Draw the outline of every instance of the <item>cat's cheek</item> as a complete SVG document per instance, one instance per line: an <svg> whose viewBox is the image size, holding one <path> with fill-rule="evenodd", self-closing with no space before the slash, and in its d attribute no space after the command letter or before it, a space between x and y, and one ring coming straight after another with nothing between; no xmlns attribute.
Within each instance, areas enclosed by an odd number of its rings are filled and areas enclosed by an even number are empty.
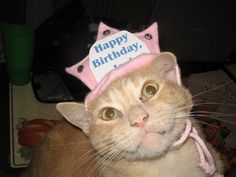
<svg viewBox="0 0 236 177"><path fill-rule="evenodd" d="M148 120L145 126L145 129L147 133L156 133L163 134L164 132L168 132L171 128L173 126L173 122L171 121L169 120L171 119L165 118L160 118L156 119L153 119L149 121Z"/></svg>

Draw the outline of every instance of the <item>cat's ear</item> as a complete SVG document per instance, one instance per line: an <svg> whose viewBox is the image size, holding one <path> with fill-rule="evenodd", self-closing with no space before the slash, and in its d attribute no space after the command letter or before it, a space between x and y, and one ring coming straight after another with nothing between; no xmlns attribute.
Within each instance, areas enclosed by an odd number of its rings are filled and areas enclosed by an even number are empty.
<svg viewBox="0 0 236 177"><path fill-rule="evenodd" d="M178 66L176 56L173 54L169 52L163 52L159 54L158 54L156 58L154 60L151 67L158 72L160 72L164 73L165 77L169 80L178 84L181 85L181 81L180 70Z"/></svg>
<svg viewBox="0 0 236 177"><path fill-rule="evenodd" d="M90 125L89 121L89 117L84 107L84 104L80 103L72 102L61 102L63 103L58 103L56 106L57 110L65 117L65 119L74 125L78 127L87 135L89 134Z"/></svg>

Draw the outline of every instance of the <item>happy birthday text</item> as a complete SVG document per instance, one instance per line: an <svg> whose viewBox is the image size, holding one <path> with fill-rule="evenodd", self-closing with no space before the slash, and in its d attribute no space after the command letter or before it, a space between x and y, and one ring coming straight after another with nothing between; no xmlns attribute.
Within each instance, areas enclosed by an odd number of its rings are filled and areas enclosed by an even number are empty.
<svg viewBox="0 0 236 177"><path fill-rule="evenodd" d="M92 65L93 63L94 68L98 68L98 67L103 65L111 61L119 59L120 57L130 53L133 52L137 52L141 47L142 49L142 45L141 45L137 42L132 43L127 45L128 37L128 35L127 34L123 34L119 36L110 40L93 46L94 48L94 49L98 55L99 56L99 53L104 51L108 49L111 51L104 56L101 56L95 59L92 60ZM114 69L115 68L119 67L117 65L113 65ZM128 60L131 60L130 56ZM112 50L113 49L115 50Z"/></svg>

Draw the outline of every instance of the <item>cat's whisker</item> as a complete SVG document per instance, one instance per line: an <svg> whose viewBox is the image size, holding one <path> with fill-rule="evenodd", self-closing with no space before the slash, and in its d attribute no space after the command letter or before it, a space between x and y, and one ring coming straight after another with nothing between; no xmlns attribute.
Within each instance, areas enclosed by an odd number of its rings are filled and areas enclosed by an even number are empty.
<svg viewBox="0 0 236 177"><path fill-rule="evenodd" d="M221 129L221 131L228 132L227 130L223 129L223 128L213 124L208 123L204 121L197 119L191 119L192 122L195 123L210 126L208 127L218 128L216 129ZM173 118L176 119L180 119L183 117L176 117L178 118Z"/></svg>
<svg viewBox="0 0 236 177"><path fill-rule="evenodd" d="M111 144L111 142L108 143L97 146L96 146L93 148L97 150L99 148L97 147L106 146L105 148L97 151L98 152L94 154L97 155L106 154L106 150L107 152L110 151L111 148L114 148L115 145L119 143L115 143Z"/></svg>
<svg viewBox="0 0 236 177"><path fill-rule="evenodd" d="M195 105L193 104L192 104L182 107L175 111L176 112L183 111L184 109L191 108ZM181 105L177 104L173 106L175 106L175 108L177 108Z"/></svg>
<svg viewBox="0 0 236 177"><path fill-rule="evenodd" d="M203 92L198 93L194 95L190 98L189 99L185 99L185 101L188 101L198 96L214 91L228 85L232 83L234 83L234 81L230 80L232 81L229 81L225 83L211 89L207 90ZM207 104L220 105L236 106L236 104L232 103L221 103L207 102L209 103L205 102L203 103L194 103L188 106L182 108L181 110L194 106ZM179 103L174 106L176 107L180 106L180 105Z"/></svg>
<svg viewBox="0 0 236 177"><path fill-rule="evenodd" d="M101 159L94 165L96 166L92 167L86 177L90 177L99 166L100 165L102 164L102 159ZM95 160L96 162L98 158L96 158ZM107 156L109 154L108 152Z"/></svg>
<svg viewBox="0 0 236 177"><path fill-rule="evenodd" d="M87 168L87 169L91 167L91 164L92 166L94 162L95 163L100 157L100 153L103 153L101 152L106 153L106 151L109 152L109 150L110 150L112 146L111 147L107 147L104 149L97 152L93 154L91 155L93 156L83 159L83 162L80 164L79 165L77 168L81 166L83 164L87 162L85 161L87 161L92 158L93 158L93 160L89 165ZM96 156L96 158L93 157ZM96 149L95 147L94 149Z"/></svg>
<svg viewBox="0 0 236 177"><path fill-rule="evenodd" d="M214 102L196 102L198 103L193 103L193 106L206 105L218 105L231 106L236 106L236 103L228 103Z"/></svg>
<svg viewBox="0 0 236 177"><path fill-rule="evenodd" d="M71 142L62 144L52 145L44 145L47 147L55 147L66 146L70 146L86 143L91 143L91 142L89 139L87 140L75 142ZM111 137L105 137L104 139L104 137L100 139L97 139L98 141L103 140L109 139L108 140L112 138L113 138L117 137L115 136Z"/></svg>
<svg viewBox="0 0 236 177"><path fill-rule="evenodd" d="M202 92L194 95L193 94L192 99L201 95L214 91L226 86L232 83L234 83L234 81L232 80L230 81L229 81L218 86L208 90Z"/></svg>
<svg viewBox="0 0 236 177"><path fill-rule="evenodd" d="M122 151L123 150L118 150L114 153L113 154L113 155L109 157L109 160L108 158L107 162L101 170L101 172L100 172L98 177L99 177L103 174L102 173L107 166L108 166L110 162L118 156Z"/></svg>
<svg viewBox="0 0 236 177"><path fill-rule="evenodd" d="M84 154L85 155L81 156L81 160L85 160L82 158L84 157L91 152L95 151L95 150L104 146L106 146L106 144L101 144L97 146L95 146ZM109 145L108 147L104 149L93 154L93 155L97 156L96 155L101 153L101 152L105 151L110 148ZM106 143L108 144L111 142ZM111 144L110 146L112 146Z"/></svg>
<svg viewBox="0 0 236 177"><path fill-rule="evenodd" d="M208 102L206 103L195 103L182 107L174 112L177 112L182 111L187 108L191 108L195 106L204 105L204 104L207 105L221 105L232 106L236 106L236 104L231 103L233 104L227 103L228 104L224 103L220 103L212 102ZM176 104L175 107L178 107L180 105Z"/></svg>
<svg viewBox="0 0 236 177"><path fill-rule="evenodd" d="M73 171L68 175L65 177L71 177L71 176L73 173L75 171L81 166L85 163L92 158L94 158L94 156L101 155L99 154L103 152L106 153L106 151L110 151L108 150L114 146L111 144L112 140L104 144L104 143L97 146L95 146L84 154L84 155L80 157L81 161L82 162L78 164L80 165L77 165ZM97 150L97 148L102 148L100 147L105 146L108 145L107 147L101 150L96 152L96 153L91 154L91 156L86 157L86 155L87 155L93 151ZM109 136L111 137L101 138L102 140L107 139L107 140L112 138L113 137L117 137L115 136ZM94 160L90 163L92 163L96 160Z"/></svg>
<svg viewBox="0 0 236 177"><path fill-rule="evenodd" d="M112 152L117 150L114 149L113 150L109 152L105 155L101 157L99 156L94 160L97 161L96 165L92 168L91 169L87 176L85 177L90 177L92 174L96 169L99 165L101 165L103 160L107 158L114 153Z"/></svg>
<svg viewBox="0 0 236 177"><path fill-rule="evenodd" d="M125 150L121 150L121 152L123 151L122 155L121 153L120 155L120 156L116 162L115 163L116 166L120 160L125 156L123 155L127 152ZM127 145L122 148L125 149L126 149Z"/></svg>
<svg viewBox="0 0 236 177"><path fill-rule="evenodd" d="M196 123L200 125L205 125L209 127L211 127L217 129L226 133L228 133L228 130L223 128L224 127L222 127L209 123L206 122L198 119L192 119L191 121L194 123ZM214 130L209 129L208 132L216 133L214 131Z"/></svg>
<svg viewBox="0 0 236 177"><path fill-rule="evenodd" d="M221 122L227 123L232 125L236 125L236 122L234 122L220 118L213 116L208 115L207 117L211 119L217 120ZM204 117L207 115L197 115L200 117Z"/></svg>
<svg viewBox="0 0 236 177"><path fill-rule="evenodd" d="M111 139L117 137L118 135L117 136L105 137L107 138L102 138L98 141L102 140L105 141L103 140L110 140L106 142L107 143L103 143L99 145L93 147L90 151L97 150L102 147L105 146L106 146L107 149L108 149L113 146L114 146L114 140L112 140L109 139ZM98 153L94 153L96 154L94 155L99 154L106 150L106 149L102 149L102 150L96 152Z"/></svg>
<svg viewBox="0 0 236 177"><path fill-rule="evenodd" d="M220 120L224 121L224 119L222 118L221 120L220 117L235 117L236 117L236 114L227 114L219 112L215 112L203 111L191 111L193 112L185 113L180 114L182 115L194 117L207 117L211 118L215 119L213 118L218 118Z"/></svg>
<svg viewBox="0 0 236 177"><path fill-rule="evenodd" d="M220 112L216 112L206 111L191 111L191 113L190 111L191 115L194 115L198 116L199 114L202 115L208 116L209 115L220 116L231 117L235 117L236 115L236 114L228 114Z"/></svg>
<svg viewBox="0 0 236 177"><path fill-rule="evenodd" d="M109 146L102 150L95 153L88 157L85 156L87 155L91 152L95 150L97 149L95 148L101 147L106 145L107 144L102 144L100 145L95 147L86 152L82 157L81 155L81 163L78 164L78 167L77 165L73 172L70 173L72 174L67 175L67 177L71 177L71 176L73 173L75 171L81 166L89 160L90 159L95 157L93 156L96 156L100 154L100 153L104 151L108 151L110 147L111 149L112 145ZM91 163L91 164L95 162L93 161L96 161L96 157Z"/></svg>
<svg viewBox="0 0 236 177"><path fill-rule="evenodd" d="M102 162L107 159L111 157L117 150L116 148L118 143L119 144L122 143L122 139L124 141L122 137L120 137L120 140L116 140L118 141L114 144L113 144L112 148L114 148L109 152L103 156L99 156L94 160L98 160L96 165L92 168L87 176L88 177L92 176L91 175L96 169L99 165L102 165ZM119 150L122 151L124 150Z"/></svg>
<svg viewBox="0 0 236 177"><path fill-rule="evenodd" d="M93 155L93 156L87 159L90 160L88 159L93 158L92 162L89 162L91 163L87 166L86 170L87 172L87 169L91 169L95 167L91 167L94 165L92 164L96 164L96 161L100 158L100 154L98 153L94 154ZM92 174L93 172L94 170L95 172L96 167L92 172L91 170L88 172ZM109 150L107 149L106 149L107 151ZM95 159L94 157L95 155ZM104 149L104 151L105 151L105 150ZM84 161L84 163L85 163L85 162Z"/></svg>
<svg viewBox="0 0 236 177"><path fill-rule="evenodd" d="M228 131L216 125L210 124L212 123L208 123L206 122L201 120L193 119L192 122L195 123L199 124L200 125L207 125L207 126L215 128L220 129L223 131L227 131L226 132ZM214 131L213 129L212 132ZM209 129L208 131L210 131Z"/></svg>
<svg viewBox="0 0 236 177"><path fill-rule="evenodd" d="M204 114L193 114L189 113L191 114L182 114L182 115L178 117L178 116L173 118L176 118L174 119L179 118L186 118L188 116L193 117L207 117L214 120L218 120L222 122L228 123L234 125L236 125L236 122L229 121L215 116L220 116L218 115ZM224 115L223 113L222 116ZM230 116L232 115L227 115ZM234 116L236 116L235 114ZM198 118L194 118L196 119Z"/></svg>
<svg viewBox="0 0 236 177"><path fill-rule="evenodd" d="M124 157L125 151L123 149L123 153L119 156L121 157L116 161L118 162L119 161ZM125 148L124 147L124 149L125 149Z"/></svg>
<svg viewBox="0 0 236 177"><path fill-rule="evenodd" d="M188 99L185 99L185 101L189 101L198 96L214 91L223 87L232 83L234 83L234 81L230 80L232 81L227 82L216 87L205 91L203 92L198 93L194 95L192 95L192 97ZM208 104L206 103L194 103L190 105L182 108L183 109L198 105L204 104ZM181 106L179 105L183 103L179 103L174 106L176 107ZM223 104L221 103L211 103L214 104ZM236 105L236 104L227 104L230 105Z"/></svg>

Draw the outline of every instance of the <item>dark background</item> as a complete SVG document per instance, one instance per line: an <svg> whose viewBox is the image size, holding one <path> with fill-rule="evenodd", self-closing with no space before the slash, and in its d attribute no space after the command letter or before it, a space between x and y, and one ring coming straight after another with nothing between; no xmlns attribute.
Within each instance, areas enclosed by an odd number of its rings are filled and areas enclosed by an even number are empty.
<svg viewBox="0 0 236 177"><path fill-rule="evenodd" d="M227 60L232 53L236 51L236 0L137 0L83 0L82 3L94 18L101 19L107 18L112 19L116 22L122 24L134 25L135 24L142 24L146 26L150 24L154 21L157 21L159 25L160 43L162 51L167 50L174 52L178 56L181 61L218 61ZM0 22L17 23L26 23L36 28L50 15L65 4L71 0L0 0Z"/></svg>

